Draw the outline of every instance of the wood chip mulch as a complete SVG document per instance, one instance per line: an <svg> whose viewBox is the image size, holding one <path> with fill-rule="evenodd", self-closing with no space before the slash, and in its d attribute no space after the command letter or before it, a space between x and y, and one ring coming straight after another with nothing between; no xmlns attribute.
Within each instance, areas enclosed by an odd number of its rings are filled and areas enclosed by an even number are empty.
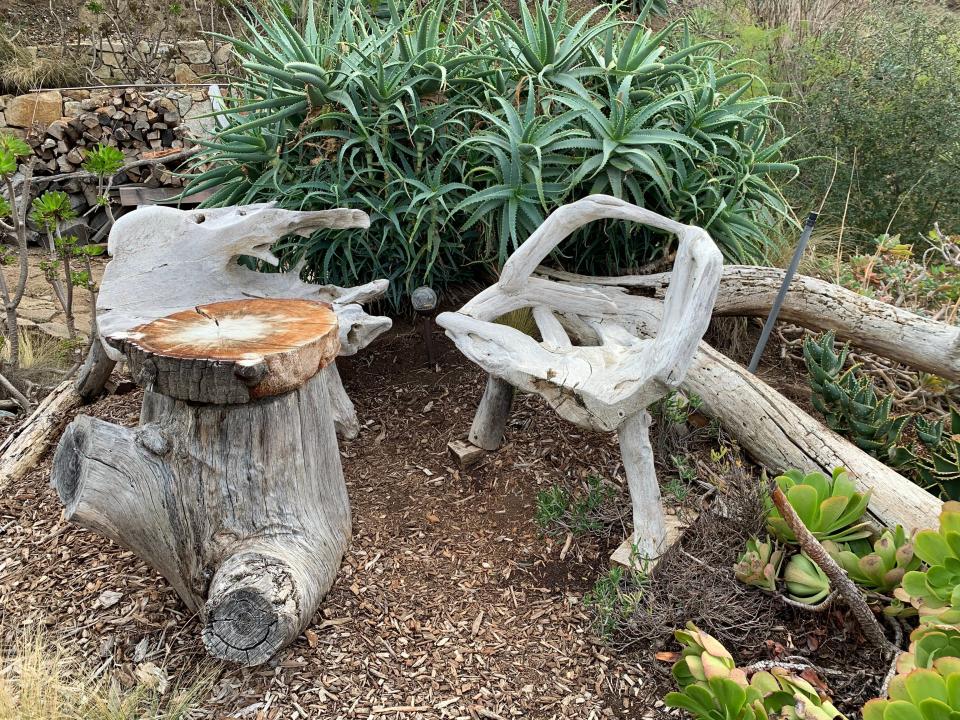
<svg viewBox="0 0 960 720"><path fill-rule="evenodd" d="M306 633L269 665L253 670L214 666L205 658L197 619L189 615L167 584L129 552L63 521L60 503L49 486L50 457L22 481L8 487L0 503L0 617L8 642L18 628L41 623L53 639L129 687L151 662L176 681L211 672L211 689L193 715L198 718L406 718L561 718L652 717L658 712L644 690L645 674L632 655L617 655L597 638L582 597L609 568L609 555L622 534L608 542L589 536L572 539L544 536L534 521L536 494L554 484L573 486L594 474L619 484L625 515L629 505L615 436L588 434L561 420L537 398L522 397L510 419L507 446L470 471L459 472L447 454L447 441L465 436L482 390L483 375L439 335L440 372L425 367L418 332L402 326L359 355L341 362L341 371L364 427L358 439L340 444L353 512L353 538L336 583ZM107 397L83 411L125 425L136 425L142 394Z"/></svg>

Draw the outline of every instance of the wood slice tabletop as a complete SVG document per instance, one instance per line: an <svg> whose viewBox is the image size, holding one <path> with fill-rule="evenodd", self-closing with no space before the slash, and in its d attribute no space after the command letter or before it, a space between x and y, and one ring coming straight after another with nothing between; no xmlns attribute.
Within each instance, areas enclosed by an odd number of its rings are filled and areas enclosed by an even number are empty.
<svg viewBox="0 0 960 720"><path fill-rule="evenodd" d="M215 404L242 403L295 390L336 358L339 348L337 317L329 304L309 300L249 298L202 305L161 318L106 338L110 344L124 353L138 382L156 392L179 399Z"/></svg>

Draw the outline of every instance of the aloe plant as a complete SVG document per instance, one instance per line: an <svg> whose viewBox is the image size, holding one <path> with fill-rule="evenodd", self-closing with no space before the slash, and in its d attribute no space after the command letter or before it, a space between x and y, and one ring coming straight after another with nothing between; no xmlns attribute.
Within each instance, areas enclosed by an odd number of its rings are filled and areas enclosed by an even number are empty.
<svg viewBox="0 0 960 720"><path fill-rule="evenodd" d="M776 585L784 555L775 542L768 537L765 542L761 542L755 537L747 541L745 552L741 555L734 568L734 572L737 579L746 584L755 586L771 592L777 591Z"/></svg>
<svg viewBox="0 0 960 720"><path fill-rule="evenodd" d="M790 470L774 479L776 483L786 496L791 505L810 532L819 540L829 540L839 543L870 537L871 528L863 519L872 492L860 493L844 468L836 468L829 478L817 471L805 475L799 470ZM786 543L797 544L797 539L776 508L771 505L767 515L767 528L775 536Z"/></svg>
<svg viewBox="0 0 960 720"><path fill-rule="evenodd" d="M734 681L738 685L746 685L746 675L736 668L733 657L725 647L711 635L702 631L693 622L687 622L685 630L676 630L674 636L683 647L680 659L673 665L672 674L680 687L685 688L693 684L705 685L712 679L720 678Z"/></svg>
<svg viewBox="0 0 960 720"><path fill-rule="evenodd" d="M950 501L943 504L939 518L939 530L924 530L917 533L914 542L915 554L927 565L927 569L910 571L904 575L901 586L895 590L895 597L912 605L918 611L921 622L953 625L960 624L960 502Z"/></svg>
<svg viewBox="0 0 960 720"><path fill-rule="evenodd" d="M906 572L918 569L921 563L920 558L915 555L912 537L907 535L906 531L899 524L893 531L885 530L872 546L872 552L858 553L855 549L858 544L840 545L828 541L823 544L830 554L847 573L850 578L861 587L881 593L887 593L899 586Z"/></svg>
<svg viewBox="0 0 960 720"><path fill-rule="evenodd" d="M832 592L829 580L821 568L808 557L805 553L801 552L790 557L784 571L784 579L788 593L788 597L800 603L813 605L822 601Z"/></svg>
<svg viewBox="0 0 960 720"><path fill-rule="evenodd" d="M364 0L336 0L307 4L301 29L287 19L282 0L265 0L241 15L243 36L229 39L242 63L232 99L219 115L225 123L197 157L186 195L213 188L208 206L274 200L297 209L355 206L372 214L368 232L321 231L309 238L287 238L277 250L288 268L304 262L306 279L348 284L378 276L390 278L393 302L421 282L440 285L503 262L512 250L551 210L596 188L624 196L651 209L707 229L730 259L748 263L763 259L767 226L788 215L771 176L796 173L795 166L777 161L784 146L772 110L779 99L744 89L758 82L719 58L712 43L699 43L670 27L653 34L641 24L652 6L647 4L636 21L623 21L603 7L572 21L564 0L522 3L516 20L495 3L476 13L457 0L439 0L424 7L387 0L373 13ZM654 234L632 235L617 222L577 234L576 269L604 274L644 263L667 251L669 240Z"/></svg>

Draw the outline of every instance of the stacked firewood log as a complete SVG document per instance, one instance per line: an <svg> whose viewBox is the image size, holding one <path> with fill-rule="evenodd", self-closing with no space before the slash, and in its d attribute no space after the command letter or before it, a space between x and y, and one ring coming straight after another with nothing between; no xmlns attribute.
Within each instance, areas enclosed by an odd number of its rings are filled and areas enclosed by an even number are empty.
<svg viewBox="0 0 960 720"><path fill-rule="evenodd" d="M84 160L84 149L96 146L101 143L119 148L133 161L145 152L184 148L188 144L186 127L182 125L183 115L189 110L191 99L186 94L175 97L158 93L144 93L134 89L118 89L98 92L80 101L67 102L64 107L66 115L48 126L45 132L32 132L26 138L40 161L34 168L38 175L68 173L79 170ZM140 171L134 169L127 172L127 181L137 183L145 180ZM162 184L177 184L177 178L169 177Z"/></svg>

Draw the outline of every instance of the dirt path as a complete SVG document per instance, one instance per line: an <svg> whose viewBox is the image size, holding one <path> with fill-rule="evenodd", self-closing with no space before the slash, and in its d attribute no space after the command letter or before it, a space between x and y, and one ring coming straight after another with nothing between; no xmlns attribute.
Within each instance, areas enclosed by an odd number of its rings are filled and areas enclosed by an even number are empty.
<svg viewBox="0 0 960 720"><path fill-rule="evenodd" d="M272 718L560 718L653 717L633 700L643 693L642 671L628 660L618 660L595 638L582 596L608 568L609 547L594 538L576 539L561 559L564 539L543 538L534 522L536 493L555 483L569 486L592 474L623 483L615 437L580 432L530 397L522 400L511 418L508 447L472 472L459 473L447 458L446 441L465 434L484 379L444 340L440 373L423 368L419 336L401 327L341 368L364 427L359 438L341 445L353 513L354 536L337 582L306 634L273 665L256 670L221 669L198 717ZM34 472L10 488L0 503L0 589L7 640L19 624L44 623L51 635L96 664L106 661L131 686L138 662L151 662L188 675L205 666L197 621L187 616L169 586L129 553L64 522L56 495L48 488L49 458ZM136 424L141 393L106 398L86 411L128 425Z"/></svg>

